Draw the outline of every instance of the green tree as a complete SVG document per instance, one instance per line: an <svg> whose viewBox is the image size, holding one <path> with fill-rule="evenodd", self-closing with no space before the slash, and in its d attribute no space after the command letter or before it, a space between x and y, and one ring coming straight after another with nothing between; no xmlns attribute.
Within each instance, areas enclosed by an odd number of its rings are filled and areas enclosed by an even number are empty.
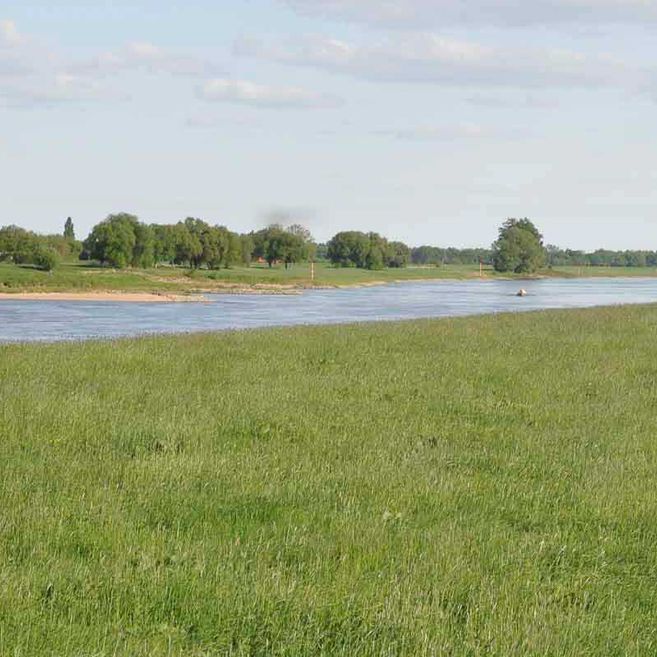
<svg viewBox="0 0 657 657"><path fill-rule="evenodd" d="M264 259L271 268L277 262L282 261L284 257L284 242L283 238L284 232L283 228L277 224L272 224L266 228L250 234L254 244L253 257Z"/></svg>
<svg viewBox="0 0 657 657"><path fill-rule="evenodd" d="M244 260L243 253L243 238L238 234L228 230L228 240L229 244L225 266L227 268L240 263L248 264L250 261L250 252L246 261Z"/></svg>
<svg viewBox="0 0 657 657"><path fill-rule="evenodd" d="M388 267L405 267L408 263L410 256L410 249L404 244L400 242L390 242L379 234L374 232L366 233L358 231L344 231L335 235L326 246L326 256L334 265L342 267L355 267L373 270Z"/></svg>
<svg viewBox="0 0 657 657"><path fill-rule="evenodd" d="M131 263L132 267L151 268L155 263L155 237L151 226L137 222L134 225L135 242L133 248Z"/></svg>
<svg viewBox="0 0 657 657"><path fill-rule="evenodd" d="M16 264L32 264L43 270L50 271L60 262L60 249L64 255L68 255L68 243L62 246L64 239L61 235L49 236L42 236L13 225L0 228L0 260L10 260Z"/></svg>
<svg viewBox="0 0 657 657"><path fill-rule="evenodd" d="M151 226L153 237L153 256L155 264L166 263L173 264L176 257L176 225L166 225L154 224Z"/></svg>
<svg viewBox="0 0 657 657"><path fill-rule="evenodd" d="M60 256L56 250L43 243L38 243L35 247L30 261L38 268L44 271L52 271L59 264Z"/></svg>
<svg viewBox="0 0 657 657"><path fill-rule="evenodd" d="M133 252L137 242L136 227L139 222L135 216L123 213L108 216L105 220L95 226L84 244L84 249L91 259L97 260L103 264L108 264L117 268L124 268L133 262L134 256Z"/></svg>
<svg viewBox="0 0 657 657"><path fill-rule="evenodd" d="M371 232L367 236L368 240L368 244L364 267L371 270L379 270L385 268L388 258L388 241L377 233Z"/></svg>
<svg viewBox="0 0 657 657"><path fill-rule="evenodd" d="M336 234L327 244L327 256L330 262L335 265L341 267L357 267L362 268L366 267L366 260L370 247L370 241L367 235L359 231L343 231Z"/></svg>
<svg viewBox="0 0 657 657"><path fill-rule="evenodd" d="M405 244L401 242L390 242L388 246L389 250L387 266L393 268L404 268L408 265L410 258L410 248Z"/></svg>
<svg viewBox="0 0 657 657"><path fill-rule="evenodd" d="M37 236L33 233L17 226L12 225L0 227L0 260L9 260L19 264L30 262L30 258L37 240Z"/></svg>
<svg viewBox="0 0 657 657"><path fill-rule="evenodd" d="M545 265L546 261L546 252L543 245L542 236L534 224L528 219L515 219L511 218L506 221L499 230L498 240L493 244L493 263L497 272L533 273Z"/></svg>
<svg viewBox="0 0 657 657"><path fill-rule="evenodd" d="M185 221L178 224L179 228L177 232L176 257L180 264L187 263L192 269L199 269L203 261L203 249L202 236L204 232L209 229L209 225L205 222L197 218L187 217Z"/></svg>
<svg viewBox="0 0 657 657"><path fill-rule="evenodd" d="M250 238L253 242L253 257L263 259L271 266L278 261L284 263L286 268L294 264L309 259L314 251L314 246L310 233L303 227L297 224L285 229L279 224L272 224L266 228L250 234Z"/></svg>
<svg viewBox="0 0 657 657"><path fill-rule="evenodd" d="M224 227L207 225L200 234L200 239L202 247L201 261L206 264L209 269L219 269L223 266L228 266L230 255L230 232Z"/></svg>
<svg viewBox="0 0 657 657"><path fill-rule="evenodd" d="M66 220L64 227L63 236L66 240L75 241L76 237L75 236L74 224L70 216Z"/></svg>
<svg viewBox="0 0 657 657"><path fill-rule="evenodd" d="M296 223L289 226L285 231L300 239L302 244L299 260L315 260L317 248L317 245L311 233L307 228L300 224Z"/></svg>
<svg viewBox="0 0 657 657"><path fill-rule="evenodd" d="M249 266L253 258L255 248L255 244L254 239L252 234L242 234L240 237L241 259L242 264Z"/></svg>
<svg viewBox="0 0 657 657"><path fill-rule="evenodd" d="M57 252L60 257L64 258L70 256L79 243L75 241L68 240L60 234L54 234L50 235L41 236L41 241Z"/></svg>

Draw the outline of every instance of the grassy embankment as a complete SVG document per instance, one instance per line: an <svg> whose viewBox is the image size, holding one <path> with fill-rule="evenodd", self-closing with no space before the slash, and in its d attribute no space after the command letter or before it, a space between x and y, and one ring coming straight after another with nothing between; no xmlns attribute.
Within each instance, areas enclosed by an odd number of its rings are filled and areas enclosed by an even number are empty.
<svg viewBox="0 0 657 657"><path fill-rule="evenodd" d="M192 293L200 291L218 291L233 288L237 290L259 286L302 288L311 286L309 265L297 265L287 270L279 266L270 269L266 266L236 267L228 270L214 271L201 270L193 272L180 268L163 267L147 270L115 270L77 263L65 263L52 273L41 272L33 268L0 263L0 292L90 292L99 291L174 293ZM415 267L377 271L335 268L322 263L316 265L315 286L335 286L362 285L408 280L459 279L475 278L479 276L479 267L472 265L449 265L441 267ZM654 268L587 268L565 267L543 272L539 275L561 277L594 276L656 276L657 272ZM485 268L484 275L488 278L499 276L490 268Z"/></svg>
<svg viewBox="0 0 657 657"><path fill-rule="evenodd" d="M657 307L634 307L362 326L301 328L96 343L0 347L0 655L56 657L259 655L429 656L648 655L657 652L657 443L655 436L657 361Z"/></svg>

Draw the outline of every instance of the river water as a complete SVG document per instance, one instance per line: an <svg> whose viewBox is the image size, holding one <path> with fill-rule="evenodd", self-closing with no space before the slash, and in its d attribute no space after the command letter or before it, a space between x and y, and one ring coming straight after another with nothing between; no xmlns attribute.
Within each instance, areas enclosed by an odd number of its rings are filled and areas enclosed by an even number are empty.
<svg viewBox="0 0 657 657"><path fill-rule="evenodd" d="M616 278L566 280L552 279L533 281L432 281L338 290L310 290L298 295L208 295L208 301L200 303L131 303L87 301L0 300L0 342L54 341L120 337L156 333L175 333L252 328L283 325L318 324L460 316L479 314L557 308L580 308L592 306L657 302L657 279ZM518 298L515 294L521 286L529 292L528 297Z"/></svg>

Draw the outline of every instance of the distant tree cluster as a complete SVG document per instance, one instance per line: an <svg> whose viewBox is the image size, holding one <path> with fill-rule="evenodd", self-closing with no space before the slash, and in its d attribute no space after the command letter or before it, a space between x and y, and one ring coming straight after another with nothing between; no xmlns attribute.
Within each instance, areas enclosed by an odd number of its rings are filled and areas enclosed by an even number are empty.
<svg viewBox="0 0 657 657"><path fill-rule="evenodd" d="M345 231L337 234L328 242L326 250L326 257L332 264L342 267L354 267L374 270L389 267L396 268L408 266L410 258L410 248L401 242L390 241L374 232L366 233L355 231Z"/></svg>
<svg viewBox="0 0 657 657"><path fill-rule="evenodd" d="M479 264L480 262L486 264L492 264L492 259L493 253L491 249L477 248L468 248L460 249L452 247L444 248L425 245L411 248L411 264L422 266L458 265Z"/></svg>
<svg viewBox="0 0 657 657"><path fill-rule="evenodd" d="M132 267L148 268L160 263L185 265L195 269L205 266L210 269L217 269L244 262L243 237L222 226L212 226L202 220L190 217L176 224L167 225L142 223L136 216L126 213L112 214L95 226L85 241L81 257L119 268Z"/></svg>
<svg viewBox="0 0 657 657"><path fill-rule="evenodd" d="M72 237L66 237L62 235L40 235L14 225L0 227L0 261L8 261L18 264L27 264L46 271L50 271L56 267L62 258L73 256L77 257L81 249L81 244L74 239L74 232ZM71 221L71 231L74 229Z"/></svg>
<svg viewBox="0 0 657 657"><path fill-rule="evenodd" d="M270 265L281 264L287 268L304 261L326 261L338 267L350 267L374 270L409 266L475 265L481 263L494 266L498 272L532 273L546 266L657 267L657 251L616 251L600 249L593 252L563 249L553 245L544 246L542 234L529 219L507 219L500 228L498 238L490 248L445 248L427 245L410 248L402 242L389 240L375 232L348 231L338 232L328 243L316 244L308 229L298 223L285 227L280 222L246 234L238 234L221 225L212 225L198 218L189 217L174 224L145 224L131 213L111 214L95 226L84 242L76 240L74 224L70 216L65 222L62 234L40 235L14 225L0 227L0 260L30 265L50 272L63 259L74 257L118 268L132 267L147 268L164 264L215 270L258 262Z"/></svg>
<svg viewBox="0 0 657 657"><path fill-rule="evenodd" d="M273 224L266 228L249 235L253 246L252 257L266 262L270 267L277 262L283 263L286 269L296 263L312 259L316 250L316 246L309 231L299 224L295 224L286 229L279 224Z"/></svg>
<svg viewBox="0 0 657 657"><path fill-rule="evenodd" d="M580 250L562 249L553 245L546 246L548 266L553 267L557 266L630 267L657 267L657 251L637 250L616 251L601 249L591 252L585 252Z"/></svg>
<svg viewBox="0 0 657 657"><path fill-rule="evenodd" d="M200 219L190 217L175 224L143 224L133 215L122 213L111 215L95 226L85 242L82 257L119 268L130 266L146 268L162 263L187 266L193 269L204 267L215 270L240 264L249 265L253 259L261 260L271 265L282 262L286 268L295 263L312 258L315 247L309 231L297 224L284 228L276 223L259 231L240 235L223 226L211 225Z"/></svg>

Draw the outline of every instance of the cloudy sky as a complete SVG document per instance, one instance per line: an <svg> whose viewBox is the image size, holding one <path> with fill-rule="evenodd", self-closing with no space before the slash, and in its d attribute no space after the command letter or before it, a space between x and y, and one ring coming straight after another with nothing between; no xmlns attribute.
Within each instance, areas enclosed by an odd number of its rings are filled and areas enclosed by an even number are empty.
<svg viewBox="0 0 657 657"><path fill-rule="evenodd" d="M81 235L110 212L131 211L145 221L174 222L190 214L243 231L262 225L272 215L285 214L307 224L322 241L343 228L374 230L411 244L488 245L506 216L529 216L537 222L548 242L579 248L657 248L657 0L188 0L174 3L161 0L4 0L0 9L0 224L15 223L41 231L58 231L71 214Z"/></svg>

